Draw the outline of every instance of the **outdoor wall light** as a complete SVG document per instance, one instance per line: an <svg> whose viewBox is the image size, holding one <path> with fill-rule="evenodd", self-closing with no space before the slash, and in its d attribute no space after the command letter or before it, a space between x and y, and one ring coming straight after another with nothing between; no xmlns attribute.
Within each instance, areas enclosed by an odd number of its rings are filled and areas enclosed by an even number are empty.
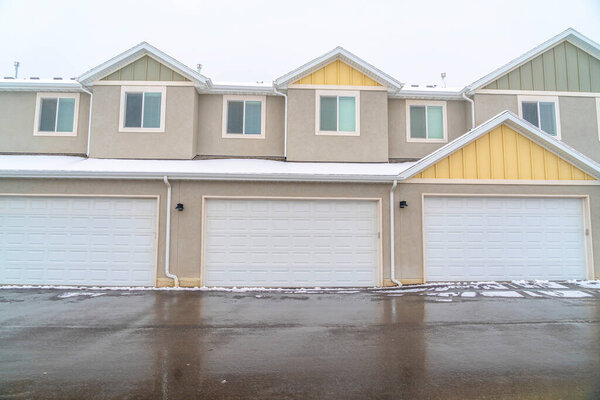
<svg viewBox="0 0 600 400"><path fill-rule="evenodd" d="M175 209L179 211L183 211L184 209L184 205L182 203L178 203L175 208Z"/></svg>
<svg viewBox="0 0 600 400"><path fill-rule="evenodd" d="M402 208L406 208L408 206L407 201L403 200L401 202L400 200L399 206L402 210Z"/></svg>

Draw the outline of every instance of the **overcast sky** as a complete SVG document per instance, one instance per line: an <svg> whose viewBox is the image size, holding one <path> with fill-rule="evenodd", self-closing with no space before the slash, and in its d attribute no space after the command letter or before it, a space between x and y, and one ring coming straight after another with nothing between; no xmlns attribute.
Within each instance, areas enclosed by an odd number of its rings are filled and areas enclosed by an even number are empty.
<svg viewBox="0 0 600 400"><path fill-rule="evenodd" d="M404 83L440 84L440 72L447 72L448 86L462 86L470 83L567 28L572 27L600 43L600 0L510 0L381 1L373 0L236 1L112 0L94 1L72 0L32 1L26 0L0 0L0 76L14 75L13 61L21 61L19 77L75 77L142 41L146 41L194 69L199 62L204 65L202 73L214 81L269 82L310 60L340 45Z"/></svg>

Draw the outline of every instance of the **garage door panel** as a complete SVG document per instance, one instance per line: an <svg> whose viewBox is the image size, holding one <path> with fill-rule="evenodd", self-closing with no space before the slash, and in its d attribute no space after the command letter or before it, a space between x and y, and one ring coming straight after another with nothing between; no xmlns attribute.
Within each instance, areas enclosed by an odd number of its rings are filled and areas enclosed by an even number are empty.
<svg viewBox="0 0 600 400"><path fill-rule="evenodd" d="M506 198L464 197L425 197L425 247L426 279L430 281L453 280L567 279L585 279L585 257L583 233L583 205L581 199L571 198Z"/></svg>
<svg viewBox="0 0 600 400"><path fill-rule="evenodd" d="M273 286L286 287L309 286L373 286L377 284L377 266L378 262L377 243L377 207L374 201L257 199L209 199L206 208L205 271L205 284L209 286Z"/></svg>
<svg viewBox="0 0 600 400"><path fill-rule="evenodd" d="M154 285L156 246L156 199L73 197L13 196L2 196L0 203L0 284L63 284L84 285L88 284L107 285Z"/></svg>

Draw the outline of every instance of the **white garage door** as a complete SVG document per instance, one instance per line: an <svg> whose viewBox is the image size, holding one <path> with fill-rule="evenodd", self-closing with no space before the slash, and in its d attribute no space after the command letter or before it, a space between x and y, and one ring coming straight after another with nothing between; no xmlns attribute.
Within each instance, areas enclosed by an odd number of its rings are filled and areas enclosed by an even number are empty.
<svg viewBox="0 0 600 400"><path fill-rule="evenodd" d="M143 286L155 286L156 228L156 200L127 198L0 196L0 284L105 285L115 286L128 285Z"/></svg>
<svg viewBox="0 0 600 400"><path fill-rule="evenodd" d="M426 197L424 205L426 280L431 281L464 281L536 279L550 280L585 279L585 262L583 212L582 199L570 198L488 197Z"/></svg>
<svg viewBox="0 0 600 400"><path fill-rule="evenodd" d="M378 240L377 203L373 201L321 200L267 200L245 199L211 199L206 202L205 286L310 287L355 287L376 286L378 282Z"/></svg>

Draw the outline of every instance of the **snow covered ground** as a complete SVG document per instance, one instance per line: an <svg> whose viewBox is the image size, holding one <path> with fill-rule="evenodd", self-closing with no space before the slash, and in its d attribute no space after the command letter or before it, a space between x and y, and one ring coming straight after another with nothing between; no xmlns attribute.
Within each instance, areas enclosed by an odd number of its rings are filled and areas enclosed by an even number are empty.
<svg viewBox="0 0 600 400"><path fill-rule="evenodd" d="M110 292L120 292L125 295L138 291L195 292L281 293L296 294L339 294L348 295L366 293L396 297L407 295L420 295L436 301L451 302L455 299L496 298L512 299L551 298L575 299L600 297L600 281L575 281L559 282L536 280L527 281L520 280L509 282L456 282L436 283L386 288L299 288L295 289L283 288L233 288L211 287L183 288L125 287L88 287L41 285L12 285L0 286L0 290L5 289L44 289L62 291L57 297L61 299L67 299L77 297L97 297Z"/></svg>

